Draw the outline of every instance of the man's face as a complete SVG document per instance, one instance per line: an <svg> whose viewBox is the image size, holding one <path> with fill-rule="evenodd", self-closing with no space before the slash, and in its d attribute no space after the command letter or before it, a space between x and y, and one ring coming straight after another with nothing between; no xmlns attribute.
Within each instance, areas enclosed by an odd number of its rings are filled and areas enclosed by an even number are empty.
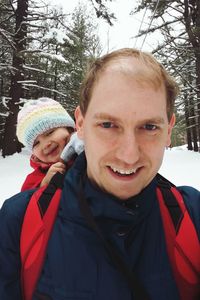
<svg viewBox="0 0 200 300"><path fill-rule="evenodd" d="M169 123L167 118L166 107L166 96L164 86L157 90L146 83L142 85L137 82L134 78L114 70L106 70L100 77L94 88L91 99L85 116L82 115L79 106L75 113L79 138L83 138L85 145L85 150L87 161L87 173L91 181L96 184L103 190L123 200L138 194L149 184L156 174L159 169L162 162L165 147L170 144L171 131L174 124L174 115Z"/></svg>
<svg viewBox="0 0 200 300"><path fill-rule="evenodd" d="M68 142L70 138L70 134L67 128L62 127L58 128L51 129L42 134L38 136L34 142L33 147L33 154L40 160L46 163L54 163L59 161L60 157L60 155L65 146Z"/></svg>

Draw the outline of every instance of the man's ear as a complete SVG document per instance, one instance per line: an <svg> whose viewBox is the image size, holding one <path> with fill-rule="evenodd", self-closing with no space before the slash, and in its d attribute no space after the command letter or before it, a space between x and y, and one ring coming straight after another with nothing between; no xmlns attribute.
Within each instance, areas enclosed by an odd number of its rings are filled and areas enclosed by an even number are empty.
<svg viewBox="0 0 200 300"><path fill-rule="evenodd" d="M168 134L166 146L170 146L171 142L171 138L172 130L175 124L176 119L175 114L173 114L169 122L168 127Z"/></svg>
<svg viewBox="0 0 200 300"><path fill-rule="evenodd" d="M84 125L84 118L81 111L80 106L78 106L75 110L74 114L76 123L77 134L80 139L83 139Z"/></svg>

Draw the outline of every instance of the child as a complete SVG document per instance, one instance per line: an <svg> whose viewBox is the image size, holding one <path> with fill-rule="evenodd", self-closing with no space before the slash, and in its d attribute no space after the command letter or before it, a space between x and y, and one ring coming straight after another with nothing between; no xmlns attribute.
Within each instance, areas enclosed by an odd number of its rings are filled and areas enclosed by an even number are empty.
<svg viewBox="0 0 200 300"><path fill-rule="evenodd" d="M37 100L29 100L23 107L18 114L17 129L16 133L19 141L31 152L30 164L34 171L27 176L22 186L21 191L23 191L48 184L51 179L56 172L64 173L69 168L73 162L75 154L79 154L83 149L83 144L77 137L76 133L73 133L75 129L75 124L73 120L61 104L56 101L49 98L40 98ZM71 135L74 136L70 141Z"/></svg>

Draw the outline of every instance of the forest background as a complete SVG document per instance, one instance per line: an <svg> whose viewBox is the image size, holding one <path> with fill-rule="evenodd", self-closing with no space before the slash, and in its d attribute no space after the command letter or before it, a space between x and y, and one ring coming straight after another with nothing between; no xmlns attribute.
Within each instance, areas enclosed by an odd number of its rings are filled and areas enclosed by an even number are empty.
<svg viewBox="0 0 200 300"><path fill-rule="evenodd" d="M79 88L88 65L93 59L101 55L103 50L98 32L98 19L102 19L111 26L117 20L109 5L115 0L86 0L84 4L78 3L73 12L67 13L55 6L51 6L48 2L35 0L0 0L0 152L3 157L22 151L22 146L16 139L16 129L17 115L24 102L44 96L50 97L60 102L73 116L73 112L79 101ZM145 42L146 37L152 37L152 46L154 39L154 34L159 32L160 39L151 51L176 79L180 87L180 94L176 102L175 109L177 120L172 139L172 147L187 143L188 150L200 151L200 26L200 0L192 0L163 1L155 0L137 0L129 13L133 18L133 28L135 16L140 16L140 27L137 35L132 34L135 40L142 37L143 42L140 49Z"/></svg>

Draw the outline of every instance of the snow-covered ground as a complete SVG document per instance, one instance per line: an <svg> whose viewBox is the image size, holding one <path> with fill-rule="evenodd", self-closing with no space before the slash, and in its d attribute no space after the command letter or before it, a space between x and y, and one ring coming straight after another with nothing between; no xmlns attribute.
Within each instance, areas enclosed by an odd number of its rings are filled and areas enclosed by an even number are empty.
<svg viewBox="0 0 200 300"><path fill-rule="evenodd" d="M173 148L170 150L166 150L162 166L161 165L160 173L172 182L178 186L183 185L187 185L192 186L197 189L200 190L200 153L192 152L194 151L189 151L184 147L176 147L178 148Z"/></svg>
<svg viewBox="0 0 200 300"><path fill-rule="evenodd" d="M196 153L191 151L187 151L184 147L179 147L177 148L173 148L170 150L166 150L162 167L161 166L160 172L161 174L177 185L189 185L194 187L200 190L200 153ZM5 199L6 199L20 191L20 187L26 176L31 170L31 168L29 165L29 155L25 150L20 153L5 158L5 159L0 156L0 208Z"/></svg>

